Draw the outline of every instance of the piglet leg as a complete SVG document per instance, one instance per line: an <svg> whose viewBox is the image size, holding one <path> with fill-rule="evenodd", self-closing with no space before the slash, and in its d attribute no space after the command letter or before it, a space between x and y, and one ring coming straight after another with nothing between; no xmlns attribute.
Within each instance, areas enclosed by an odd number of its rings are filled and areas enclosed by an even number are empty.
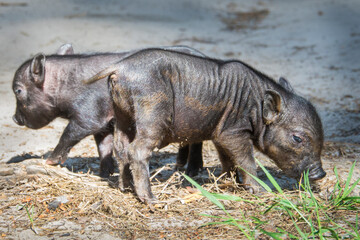
<svg viewBox="0 0 360 240"><path fill-rule="evenodd" d="M143 97L140 102L135 105L136 133L133 141L129 144L128 151L128 155L130 163L130 169L133 177L135 190L139 199L147 204L151 204L156 200L151 191L149 176L149 160L153 149L160 146L168 128L171 122L170 108L168 102L164 101L160 102L153 99L146 101Z"/></svg>
<svg viewBox="0 0 360 240"><path fill-rule="evenodd" d="M145 144L148 140L145 138L140 138L134 140L129 146L128 152L129 156L131 173L133 177L135 189L137 195L139 199L147 204L152 204L156 200L154 196L151 191L149 170L149 160L152 151L154 147L149 144Z"/></svg>
<svg viewBox="0 0 360 240"><path fill-rule="evenodd" d="M58 144L53 151L46 161L46 164L53 165L62 164L66 161L68 154L73 146L75 145L81 140L90 134L90 131L86 129L82 128L77 124L76 123L71 121L67 126L64 131L60 139Z"/></svg>
<svg viewBox="0 0 360 240"><path fill-rule="evenodd" d="M198 143L192 144L191 143L188 157L188 165L185 173L191 177L198 175L199 171L199 170L203 168L202 148L202 142Z"/></svg>
<svg viewBox="0 0 360 240"><path fill-rule="evenodd" d="M115 123L114 140L113 155L116 160L118 164L119 170L119 187L122 192L133 186L131 184L132 178L130 170L130 163L127 152L130 140L132 140L133 136L132 129L125 120L123 123L122 121L123 120L120 116Z"/></svg>
<svg viewBox="0 0 360 240"><path fill-rule="evenodd" d="M94 136L98 149L100 161L100 176L104 178L106 178L110 176L110 175L114 173L115 165L114 160L112 156L113 142L113 133L112 131L110 132L100 133L94 134Z"/></svg>
<svg viewBox="0 0 360 240"><path fill-rule="evenodd" d="M253 155L253 145L250 137L247 132L238 132L229 130L227 131L223 131L219 137L218 137L213 141L218 151L219 155L222 165L222 171L228 173L231 171L235 171L237 175L237 169L240 173L242 178L242 183L245 189L249 190L252 193L256 193L263 190L261 187L248 173L255 176L257 175L256 170L256 166L255 161Z"/></svg>
<svg viewBox="0 0 360 240"><path fill-rule="evenodd" d="M179 147L178 155L176 161L176 167L177 169L181 169L187 164L189 153L190 145L186 144L188 145L186 145Z"/></svg>
<svg viewBox="0 0 360 240"><path fill-rule="evenodd" d="M202 142L193 144L189 145L186 145L182 147L179 148L179 151L176 162L176 169L182 169L187 163L186 174L192 177L198 175L199 170L203 168L202 147Z"/></svg>

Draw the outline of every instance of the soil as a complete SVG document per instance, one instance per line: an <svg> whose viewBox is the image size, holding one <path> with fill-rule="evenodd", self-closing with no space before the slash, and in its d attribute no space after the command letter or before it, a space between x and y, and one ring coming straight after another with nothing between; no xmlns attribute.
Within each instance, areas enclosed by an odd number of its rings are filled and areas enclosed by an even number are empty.
<svg viewBox="0 0 360 240"><path fill-rule="evenodd" d="M153 209L139 202L131 191L123 193L116 189L116 174L108 179L98 178L99 162L93 137L88 137L71 150L69 158L63 166L52 167L44 164L44 159L54 149L67 122L62 119L57 119L39 131L17 126L11 118L15 110L15 98L11 89L13 74L22 62L39 52L54 53L59 46L65 43L72 43L76 52L122 51L153 46L186 45L193 47L212 57L226 59L241 59L277 80L281 75L289 80L296 92L310 100L316 107L322 119L326 140L322 158L327 177L316 184L319 197L327 197L336 180L333 169L336 165L341 179L346 179L352 163L359 160L360 152L360 68L358 62L360 54L360 1L350 0L345 2L329 0L313 1L231 1L205 0L195 1L181 0L175 1L159 0L91 1L75 0L54 1L36 0L0 1L0 134L0 238L7 239L202 239L233 239L242 237L239 230L229 225L217 225L201 226L215 220L200 214L221 216L222 212L196 191L174 168L177 146L172 145L154 152L151 162L152 188L159 202ZM230 193L251 200L255 198L235 184L231 179L219 178L221 169L215 149L210 142L206 142L203 152L205 168L195 179L205 188L214 192ZM267 167L285 189L293 189L297 181L285 177L272 161L257 152L256 157ZM230 213L238 217L245 205L240 202L224 202ZM360 163L357 161L353 180L360 178ZM358 185L352 194L359 196L360 190ZM252 211L251 206L247 205L246 211ZM259 177L264 178L263 173L259 170Z"/></svg>

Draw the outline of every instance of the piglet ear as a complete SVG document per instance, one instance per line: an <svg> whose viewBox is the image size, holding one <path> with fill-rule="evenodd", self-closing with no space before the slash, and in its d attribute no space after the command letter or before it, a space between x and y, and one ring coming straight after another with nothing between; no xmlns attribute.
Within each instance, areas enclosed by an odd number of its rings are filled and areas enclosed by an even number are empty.
<svg viewBox="0 0 360 240"><path fill-rule="evenodd" d="M74 54L74 51L72 45L70 43L66 43L68 44L65 44L61 46L60 47L57 51L56 54L61 55L69 55Z"/></svg>
<svg viewBox="0 0 360 240"><path fill-rule="evenodd" d="M41 52L40 54L37 54L33 59L31 63L30 69L30 73L34 82L38 87L42 87L44 82L45 76L45 59L46 61L45 54L44 56Z"/></svg>
<svg viewBox="0 0 360 240"><path fill-rule="evenodd" d="M281 77L279 79L279 84L283 87L290 92L293 92L294 91L291 85L290 84L285 78Z"/></svg>
<svg viewBox="0 0 360 240"><path fill-rule="evenodd" d="M264 123L267 125L269 125L278 119L281 113L282 101L281 97L278 92L271 90L267 90L265 93L263 105L263 114L262 112Z"/></svg>

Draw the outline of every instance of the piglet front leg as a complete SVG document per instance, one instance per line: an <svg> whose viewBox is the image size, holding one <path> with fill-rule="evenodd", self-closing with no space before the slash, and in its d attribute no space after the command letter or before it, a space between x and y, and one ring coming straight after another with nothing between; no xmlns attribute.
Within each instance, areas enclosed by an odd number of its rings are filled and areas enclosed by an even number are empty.
<svg viewBox="0 0 360 240"><path fill-rule="evenodd" d="M94 134L94 136L97 146L99 154L100 162L100 177L107 178L114 173L115 168L115 164L114 160L112 156L113 148L113 130L110 132L105 132Z"/></svg>
<svg viewBox="0 0 360 240"><path fill-rule="evenodd" d="M90 131L79 126L79 125L72 121L71 120L65 129L57 145L54 150L51 154L46 160L46 164L53 165L63 164L66 161L68 154L74 145L75 145L81 140L87 136L92 133Z"/></svg>
<svg viewBox="0 0 360 240"><path fill-rule="evenodd" d="M176 169L178 170L182 169L187 163L186 174L192 177L197 176L199 172L203 167L202 148L202 142L198 143L195 143L190 145L186 145L179 148L179 150L176 162Z"/></svg>
<svg viewBox="0 0 360 240"><path fill-rule="evenodd" d="M222 171L227 173L234 172L236 173L236 178L238 181L239 177L238 173L239 171L242 178L242 183L243 187L251 193L258 193L263 191L263 189L258 182L249 175L257 176L255 160L253 154L253 144L250 136L248 132L236 132L230 128L229 130L225 130L215 139L214 143L219 154L220 160L222 164Z"/></svg>

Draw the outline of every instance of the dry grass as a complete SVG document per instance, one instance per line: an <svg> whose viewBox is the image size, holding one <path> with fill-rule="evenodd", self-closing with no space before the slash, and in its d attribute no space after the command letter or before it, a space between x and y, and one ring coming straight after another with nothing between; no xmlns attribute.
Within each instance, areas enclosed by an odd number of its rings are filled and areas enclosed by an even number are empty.
<svg viewBox="0 0 360 240"><path fill-rule="evenodd" d="M39 235L51 237L62 235L64 230L46 228L48 223L60 220L65 220L76 223L84 227L89 225L95 219L101 223L101 230L123 239L139 238L168 239L240 239L245 237L236 227L229 225L202 225L218 220L205 215L225 217L225 213L200 194L198 190L188 183L179 172L173 170L176 146L171 146L155 153L152 162L152 189L159 201L152 208L138 201L132 191L124 193L115 188L117 179L115 175L106 181L90 173L75 173L63 168L40 165L47 170L47 175L41 174L21 177L16 179L6 178L1 178L0 212L3 216L9 229L29 228L31 224L24 210L19 211L14 207L23 205L30 209L34 206L33 221ZM203 188L210 192L235 195L248 201L222 201L230 215L236 219L245 219L250 220L254 217L260 221L267 222L261 226L267 231L275 231L279 227L289 232L297 232L289 216L280 211L273 210L263 214L266 210L275 200L273 195L265 194L259 197L250 194L244 190L231 178L220 175L220 168L216 154L211 144L205 144L204 155L206 168L195 180L201 184ZM340 211L336 210L327 212L336 219L354 221L356 212ZM68 202L59 206L56 210L48 210L48 204L59 196L66 196ZM287 192L289 198L295 201L300 198L297 190ZM255 235L257 239L268 239L267 236L256 230ZM253 220L247 224L252 229L256 229L257 221ZM318 199L324 198L326 190L322 189L322 194L315 194ZM308 227L304 224L299 224L304 229ZM274 169L273 174L282 173ZM10 229L5 235L12 234ZM280 180L284 176L278 176Z"/></svg>

